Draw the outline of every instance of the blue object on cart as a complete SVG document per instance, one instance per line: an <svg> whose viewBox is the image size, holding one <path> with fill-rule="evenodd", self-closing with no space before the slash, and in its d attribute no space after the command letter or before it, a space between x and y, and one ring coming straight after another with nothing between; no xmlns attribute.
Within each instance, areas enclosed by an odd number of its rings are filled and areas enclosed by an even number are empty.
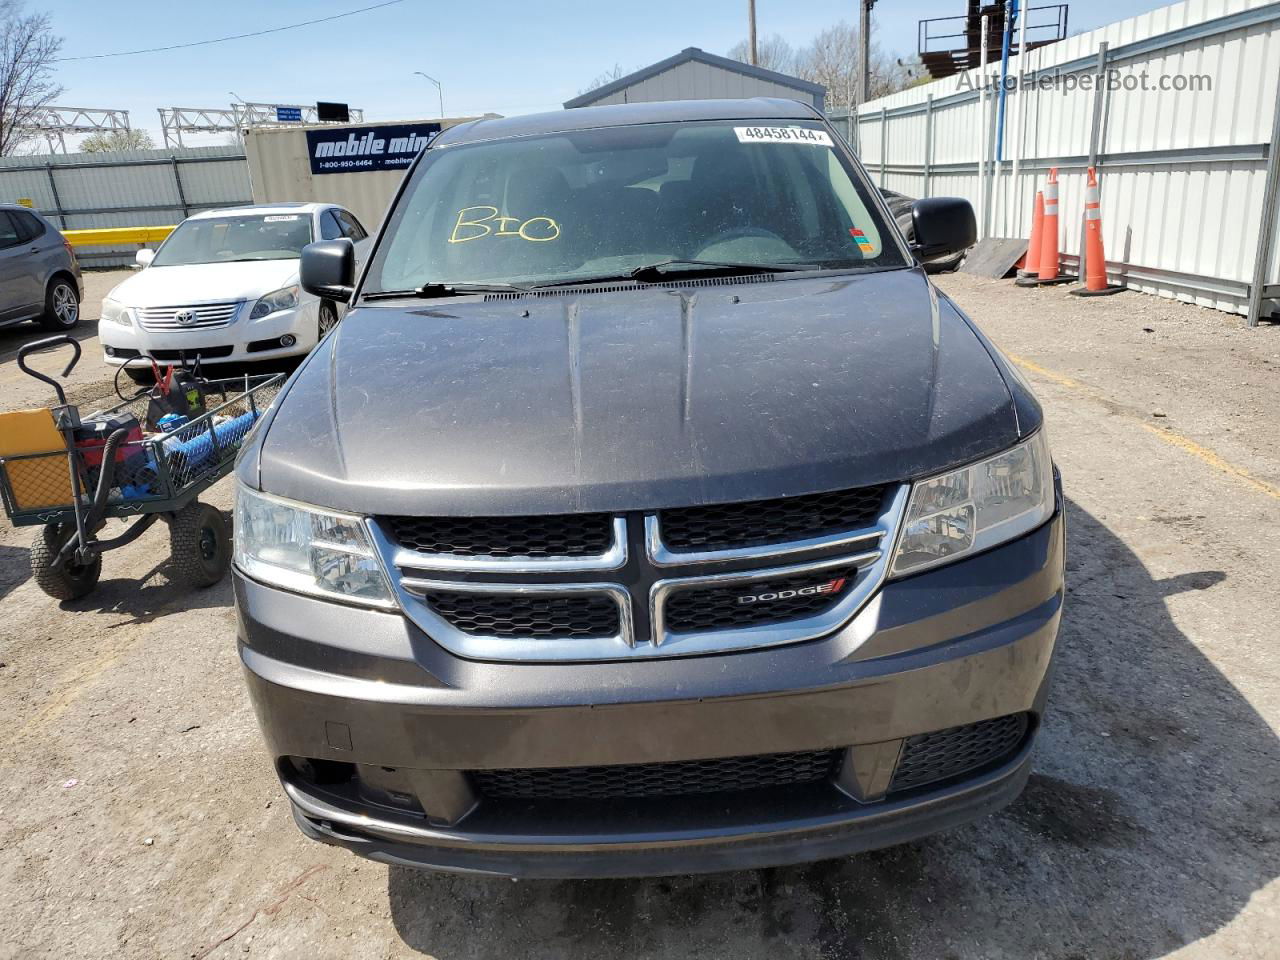
<svg viewBox="0 0 1280 960"><path fill-rule="evenodd" d="M164 446L171 459L180 458L187 469L197 467L210 457L218 449L239 443L244 437L260 415L258 411L253 410L211 428L212 436L209 431L203 430L194 438L184 441L169 440Z"/></svg>
<svg viewBox="0 0 1280 960"><path fill-rule="evenodd" d="M170 413L161 418L157 423L157 428L164 433L169 433L174 431L189 421L188 417L179 413Z"/></svg>

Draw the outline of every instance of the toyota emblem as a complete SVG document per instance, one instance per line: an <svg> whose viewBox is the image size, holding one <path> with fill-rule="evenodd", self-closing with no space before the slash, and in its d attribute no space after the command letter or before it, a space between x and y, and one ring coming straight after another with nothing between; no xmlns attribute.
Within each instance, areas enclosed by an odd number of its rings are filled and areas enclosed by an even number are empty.
<svg viewBox="0 0 1280 960"><path fill-rule="evenodd" d="M181 325L190 325L196 322L197 318L195 311L191 310L180 310L175 312L174 317L175 321Z"/></svg>

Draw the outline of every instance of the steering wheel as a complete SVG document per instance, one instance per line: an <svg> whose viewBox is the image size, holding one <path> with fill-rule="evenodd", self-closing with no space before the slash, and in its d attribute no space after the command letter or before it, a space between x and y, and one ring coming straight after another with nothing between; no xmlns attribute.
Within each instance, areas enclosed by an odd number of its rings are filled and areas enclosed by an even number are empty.
<svg viewBox="0 0 1280 960"><path fill-rule="evenodd" d="M722 231L710 239L701 246L699 253L717 245L738 239L749 238L757 238L774 240L793 250L790 244L782 237L776 233L759 227L747 226L731 228Z"/></svg>

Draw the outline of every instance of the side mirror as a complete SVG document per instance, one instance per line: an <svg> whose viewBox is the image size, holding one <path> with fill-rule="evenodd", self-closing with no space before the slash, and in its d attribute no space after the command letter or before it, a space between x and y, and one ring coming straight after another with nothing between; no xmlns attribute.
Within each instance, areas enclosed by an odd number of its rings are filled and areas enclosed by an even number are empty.
<svg viewBox="0 0 1280 960"><path fill-rule="evenodd" d="M977 242L976 218L971 204L966 199L950 197L916 199L911 208L914 242L911 246L912 253L921 261L945 255L963 252Z"/></svg>
<svg viewBox="0 0 1280 960"><path fill-rule="evenodd" d="M136 265L140 268L144 268L150 265L154 259L155 255L155 250L144 248L138 250L135 255L135 259Z"/></svg>
<svg viewBox="0 0 1280 960"><path fill-rule="evenodd" d="M304 246L301 252L299 272L300 284L305 291L319 297L345 303L350 302L354 287L356 269L354 244L347 238L314 242Z"/></svg>

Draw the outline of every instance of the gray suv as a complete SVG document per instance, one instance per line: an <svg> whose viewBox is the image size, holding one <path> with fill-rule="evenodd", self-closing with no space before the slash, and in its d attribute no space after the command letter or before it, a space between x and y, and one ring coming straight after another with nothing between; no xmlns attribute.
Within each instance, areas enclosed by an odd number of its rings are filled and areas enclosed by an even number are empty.
<svg viewBox="0 0 1280 960"><path fill-rule="evenodd" d="M1011 802L1025 785L1045 706L1064 593L1064 508L1039 405L1007 360L927 277L919 261L968 247L976 229L968 202L941 197L916 201L909 247L855 156L819 114L796 101L722 100L597 107L463 124L442 133L410 168L360 274L350 240L308 245L299 268L305 289L351 306L258 423L237 464L234 583L242 664L272 762L305 835L386 863L510 876L569 877L691 873L815 860L893 844L962 823Z"/></svg>
<svg viewBox="0 0 1280 960"><path fill-rule="evenodd" d="M83 286L79 265L70 246L57 228L39 215L20 205L0 204L0 326L36 319L48 329L63 331L74 328L79 322Z"/></svg>

